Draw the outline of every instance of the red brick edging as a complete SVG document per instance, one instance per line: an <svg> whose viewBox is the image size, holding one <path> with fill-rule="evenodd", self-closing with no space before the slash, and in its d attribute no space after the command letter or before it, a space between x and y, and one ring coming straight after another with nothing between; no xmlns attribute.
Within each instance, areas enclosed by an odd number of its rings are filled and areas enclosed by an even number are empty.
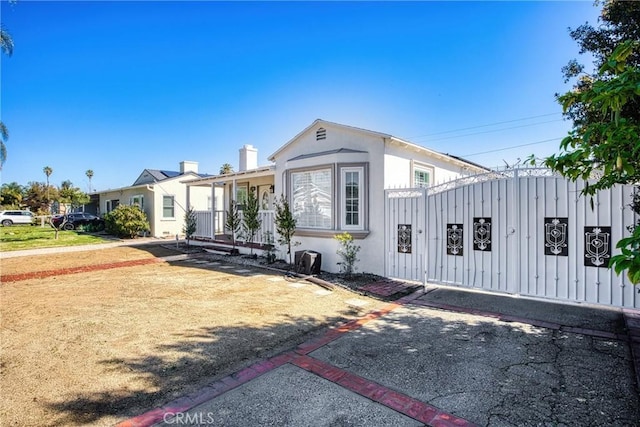
<svg viewBox="0 0 640 427"><path fill-rule="evenodd" d="M62 269L39 271L26 273L6 275L0 276L0 282L5 283L34 279L40 279L54 276L58 276L72 274L118 268L143 265L151 264L161 262L165 262L161 259L155 258L148 258L146 259L140 259L93 265L66 268Z"/></svg>

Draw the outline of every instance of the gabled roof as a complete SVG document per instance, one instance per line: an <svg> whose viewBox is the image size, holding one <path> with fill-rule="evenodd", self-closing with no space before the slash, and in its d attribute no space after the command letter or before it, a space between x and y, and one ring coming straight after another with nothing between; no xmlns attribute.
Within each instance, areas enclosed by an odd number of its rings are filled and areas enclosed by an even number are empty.
<svg viewBox="0 0 640 427"><path fill-rule="evenodd" d="M386 141L400 145L410 149L428 154L441 160L467 167L484 171L488 171L489 169L476 163L468 161L460 157L442 153L435 151L419 145L388 134L327 121L317 118L314 122L282 146L268 158L271 161L275 161L275 157L307 132L317 125L324 125L341 128L380 138Z"/></svg>
<svg viewBox="0 0 640 427"><path fill-rule="evenodd" d="M383 138L391 138L391 135L369 130L351 126L328 121L320 119L316 119L312 124L308 126L304 129L282 146L267 159L271 161L274 161L277 155L300 137L318 124L322 124L326 125L339 127L356 131L362 133Z"/></svg>

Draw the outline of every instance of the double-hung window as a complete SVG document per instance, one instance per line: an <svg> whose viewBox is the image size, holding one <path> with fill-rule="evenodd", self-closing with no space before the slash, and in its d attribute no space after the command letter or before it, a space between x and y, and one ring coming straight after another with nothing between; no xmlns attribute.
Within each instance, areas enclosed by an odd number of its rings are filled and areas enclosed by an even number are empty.
<svg viewBox="0 0 640 427"><path fill-rule="evenodd" d="M163 196L163 218L175 218L175 203L174 196Z"/></svg>
<svg viewBox="0 0 640 427"><path fill-rule="evenodd" d="M325 168L291 173L292 192L291 209L295 219L299 228L322 229L333 229L333 189L332 168Z"/></svg>
<svg viewBox="0 0 640 427"><path fill-rule="evenodd" d="M364 194L363 187L363 181L364 169L361 167L345 167L340 169L341 177L341 217L342 219L341 228L347 230L360 230L364 229L363 218L363 198Z"/></svg>

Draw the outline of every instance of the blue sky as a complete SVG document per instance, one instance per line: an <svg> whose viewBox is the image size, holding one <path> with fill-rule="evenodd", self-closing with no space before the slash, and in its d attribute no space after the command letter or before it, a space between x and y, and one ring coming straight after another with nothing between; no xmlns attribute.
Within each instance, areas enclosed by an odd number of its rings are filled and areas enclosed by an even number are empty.
<svg viewBox="0 0 640 427"><path fill-rule="evenodd" d="M567 30L588 22L596 25L600 9L590 1L543 2L154 2L94 2L20 1L12 5L2 0L1 22L14 38L14 55L1 57L1 116L9 129L8 158L2 172L2 182L44 181L43 166L53 167L52 183L69 180L87 192L86 169L94 170L93 189L102 190L130 185L144 168L177 170L180 160L199 161L200 172L215 174L226 161L238 167L238 148L250 143L259 149L259 164L268 164L267 157L317 118L391 134L439 151L454 154L488 166L510 164L530 154L545 156L553 153L572 124L563 120L553 94L568 90L560 69L572 58L582 59ZM532 145L501 151L494 150L526 144Z"/></svg>

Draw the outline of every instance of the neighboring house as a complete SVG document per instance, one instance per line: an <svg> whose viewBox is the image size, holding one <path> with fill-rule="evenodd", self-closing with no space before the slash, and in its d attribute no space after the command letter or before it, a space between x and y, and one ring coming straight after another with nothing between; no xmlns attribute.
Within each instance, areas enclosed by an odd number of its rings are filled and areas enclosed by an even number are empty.
<svg viewBox="0 0 640 427"><path fill-rule="evenodd" d="M180 163L180 171L169 171L150 169L144 169L140 175L131 186L98 192L100 214L109 213L119 205L137 205L146 213L150 226L150 235L156 237L172 237L176 235L183 235L184 220L187 196L186 185L182 182L186 179L196 179L205 176L198 173L198 162L184 161ZM191 193L195 196L193 205L195 209L211 209L210 193L204 189L193 189Z"/></svg>
<svg viewBox="0 0 640 427"><path fill-rule="evenodd" d="M293 250L314 250L322 253L322 270L337 271L340 259L336 253L339 245L334 236L345 231L353 235L361 249L356 267L360 271L384 275L384 233L385 189L403 187L425 187L464 176L488 171L481 166L450 155L440 153L390 135L325 121L318 119L271 155L269 159L274 165L261 168L250 168L228 176L219 176L189 182L192 192L199 185L215 186L224 183L233 190L226 192L225 206L231 194L240 200L244 188L257 190L260 198L272 184L274 196L286 195L297 223L294 241L301 243ZM196 200L192 193L189 200Z"/></svg>

